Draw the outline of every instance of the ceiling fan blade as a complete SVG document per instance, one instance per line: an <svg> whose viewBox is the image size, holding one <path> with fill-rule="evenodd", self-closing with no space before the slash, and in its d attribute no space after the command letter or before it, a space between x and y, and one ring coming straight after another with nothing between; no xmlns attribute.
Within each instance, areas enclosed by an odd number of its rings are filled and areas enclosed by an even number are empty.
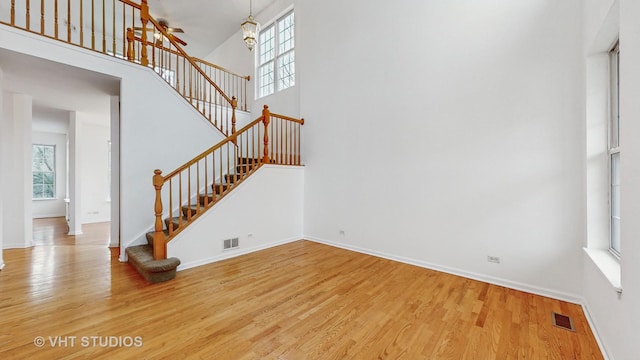
<svg viewBox="0 0 640 360"><path fill-rule="evenodd" d="M178 28L168 27L167 30L169 32L180 33L184 33L184 30L182 28Z"/></svg>

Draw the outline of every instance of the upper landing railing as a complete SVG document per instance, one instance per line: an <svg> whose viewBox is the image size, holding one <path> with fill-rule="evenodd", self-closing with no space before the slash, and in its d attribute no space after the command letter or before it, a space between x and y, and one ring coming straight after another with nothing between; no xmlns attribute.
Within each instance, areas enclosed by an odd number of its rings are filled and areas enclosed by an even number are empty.
<svg viewBox="0 0 640 360"><path fill-rule="evenodd" d="M228 136L232 134L235 123L235 109L247 110L247 91L249 76L242 76L218 66L189 56L173 36L150 15L147 0L142 0L141 5L128 0L0 0L0 23L71 44L150 67L185 98L215 126Z"/></svg>

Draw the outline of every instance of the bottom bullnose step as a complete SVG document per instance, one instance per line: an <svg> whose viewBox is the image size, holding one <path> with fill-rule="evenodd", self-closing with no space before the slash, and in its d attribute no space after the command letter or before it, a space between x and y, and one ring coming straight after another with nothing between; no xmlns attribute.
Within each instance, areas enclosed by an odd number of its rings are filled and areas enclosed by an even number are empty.
<svg viewBox="0 0 640 360"><path fill-rule="evenodd" d="M140 245L126 248L126 253L128 257L128 261L148 282L155 283L163 282L175 278L177 268L180 264L180 260L174 257L160 260L153 260L153 247L149 245Z"/></svg>

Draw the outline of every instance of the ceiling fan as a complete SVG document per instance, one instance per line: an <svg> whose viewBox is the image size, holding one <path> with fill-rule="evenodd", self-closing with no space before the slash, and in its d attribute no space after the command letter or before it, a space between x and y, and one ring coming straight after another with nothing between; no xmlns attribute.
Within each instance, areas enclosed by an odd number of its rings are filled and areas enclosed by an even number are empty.
<svg viewBox="0 0 640 360"><path fill-rule="evenodd" d="M158 19L158 24L164 29L168 36L180 44L186 47L187 43L178 37L173 34L175 33L184 33L184 30L181 28L176 28L170 27L168 21L164 19ZM152 27L147 27L145 31L152 31L153 35L156 40L156 45L161 46L164 36L161 32L156 31L156 29ZM139 33L144 29L141 27L136 27L133 29Z"/></svg>

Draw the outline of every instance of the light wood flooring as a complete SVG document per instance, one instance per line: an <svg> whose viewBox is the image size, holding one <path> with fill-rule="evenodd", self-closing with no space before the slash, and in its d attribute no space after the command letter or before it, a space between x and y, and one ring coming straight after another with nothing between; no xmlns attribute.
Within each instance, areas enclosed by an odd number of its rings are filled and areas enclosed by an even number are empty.
<svg viewBox="0 0 640 360"><path fill-rule="evenodd" d="M4 250L6 269L0 272L0 358L5 359L73 359L77 358L130 359L398 359L603 359L580 306L442 273L306 241L297 242L180 272L174 280L156 285L147 284L129 265L117 261L117 250L101 245L73 246L38 246L28 249ZM577 329L574 333L551 325L552 310L571 316ZM34 344L43 340L41 348Z"/></svg>
<svg viewBox="0 0 640 360"><path fill-rule="evenodd" d="M52 218L33 219L33 242L35 246L50 245L109 245L110 241L110 222L93 223L89 224L83 224L82 228L83 234L74 236L65 235L68 231L68 226L64 217L56 217Z"/></svg>

